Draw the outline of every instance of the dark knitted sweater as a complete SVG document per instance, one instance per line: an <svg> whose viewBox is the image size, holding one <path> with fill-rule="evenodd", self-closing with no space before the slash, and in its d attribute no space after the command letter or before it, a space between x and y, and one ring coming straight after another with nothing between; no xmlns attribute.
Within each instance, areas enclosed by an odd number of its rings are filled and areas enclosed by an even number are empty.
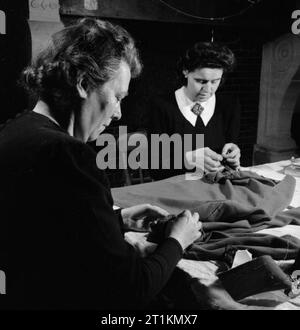
<svg viewBox="0 0 300 330"><path fill-rule="evenodd" d="M112 208L113 202L105 173L96 167L96 153L85 144L72 137L45 116L33 112L29 112L8 123L0 131L0 203L1 207L0 228L0 269L5 270L7 277L7 296L5 300L8 308L35 309L39 308L70 309L84 308L93 309L125 309L142 308L147 305L164 286L182 255L182 249L177 241L170 238L164 241L152 255L143 259L136 253L135 249L124 240L122 225Z"/></svg>
<svg viewBox="0 0 300 330"><path fill-rule="evenodd" d="M206 126L202 122L201 118L198 118L195 127L185 118L178 107L174 92L158 96L152 100L148 106L149 118L147 130L150 139L151 134L161 134L165 133L170 136L176 133L180 135L183 139L184 134L191 134L193 138L192 144L190 150L194 150L196 146L196 134L204 134L204 143L203 147L208 147L216 152L220 153L225 143L237 143L240 127L240 106L238 100L230 95L220 94L216 94L216 102L214 114ZM151 170L151 176L155 179L161 179L185 173L187 169L184 165L184 151L180 150L183 156L182 160L183 168L179 169L174 168L174 155L179 149L175 146L170 153L170 169L162 169L161 163L159 169ZM167 157L165 153L161 153L158 157L161 159Z"/></svg>

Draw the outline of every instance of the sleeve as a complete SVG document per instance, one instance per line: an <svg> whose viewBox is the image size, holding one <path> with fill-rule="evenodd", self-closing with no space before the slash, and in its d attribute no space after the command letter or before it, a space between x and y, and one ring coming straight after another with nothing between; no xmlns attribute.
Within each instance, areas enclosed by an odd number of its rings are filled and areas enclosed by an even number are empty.
<svg viewBox="0 0 300 330"><path fill-rule="evenodd" d="M113 201L109 188L105 185L104 173L96 167L96 154L87 148L81 146L57 145L47 158L47 164L43 164L43 172L47 171L47 178L45 184L50 187L52 183L58 182L57 177L61 178L59 187L54 188L64 201L60 206L64 210L59 213L74 215L64 219L61 230L67 231L74 248L74 255L70 259L82 264L88 273L89 285L94 295L98 295L100 300L105 298L109 307L109 301L113 301L119 306L124 307L146 305L163 288L181 257L183 252L179 243L175 240L170 238L165 240L152 255L142 259L132 246L125 241L118 217L113 209ZM78 253L78 245L82 246Z"/></svg>
<svg viewBox="0 0 300 330"><path fill-rule="evenodd" d="M229 111L228 112L228 118L226 118L227 125L225 133L226 143L230 143L231 142L237 144L240 132L240 120L241 106L238 98L232 98L228 106Z"/></svg>
<svg viewBox="0 0 300 330"><path fill-rule="evenodd" d="M115 210L114 211L114 212L117 218L121 229L123 229L123 225L124 225L123 219L121 214L122 208L120 208Z"/></svg>

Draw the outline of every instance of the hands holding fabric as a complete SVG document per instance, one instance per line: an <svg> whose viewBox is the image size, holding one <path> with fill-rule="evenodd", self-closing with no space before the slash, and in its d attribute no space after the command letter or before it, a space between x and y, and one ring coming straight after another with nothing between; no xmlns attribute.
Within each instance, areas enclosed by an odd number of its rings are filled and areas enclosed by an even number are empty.
<svg viewBox="0 0 300 330"><path fill-rule="evenodd" d="M207 147L194 150L186 153L186 157L189 164L195 166L205 172L213 172L222 171L224 168L224 160L229 165L234 168L238 168L240 165L240 159L241 153L239 148L236 144L228 143L223 146L222 154L219 154Z"/></svg>
<svg viewBox="0 0 300 330"><path fill-rule="evenodd" d="M146 232L150 230L150 224L151 222L167 216L169 213L165 210L157 206L149 204L141 204L130 207L122 209L121 214L123 219L124 225L125 230L129 230L136 231Z"/></svg>
<svg viewBox="0 0 300 330"><path fill-rule="evenodd" d="M185 210L180 214L176 217L172 224L171 223L169 229L170 233L166 235L174 238L181 244L183 250L187 248L190 245L196 240L201 237L201 233L202 223L199 219L199 214L196 212L192 214L189 210Z"/></svg>
<svg viewBox="0 0 300 330"><path fill-rule="evenodd" d="M181 245L183 250L186 248L201 236L202 223L199 219L199 213L194 213L192 214L189 210L185 210L173 220L168 223L168 227L165 234L166 237L171 237L177 240ZM157 206L149 204L142 204L134 206L128 208L122 209L121 213L124 223L124 225L127 230L142 231L146 232L150 230L150 226L151 222L155 221L164 217L170 214L165 210Z"/></svg>
<svg viewBox="0 0 300 330"><path fill-rule="evenodd" d="M236 144L232 143L228 143L224 145L222 152L223 159L225 159L231 167L237 168L240 166L240 162L241 152L239 148Z"/></svg>

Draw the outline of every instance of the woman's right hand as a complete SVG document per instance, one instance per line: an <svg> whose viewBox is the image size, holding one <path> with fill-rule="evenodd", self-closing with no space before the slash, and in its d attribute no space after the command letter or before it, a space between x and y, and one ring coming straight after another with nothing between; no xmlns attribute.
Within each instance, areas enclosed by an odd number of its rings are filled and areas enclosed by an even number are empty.
<svg viewBox="0 0 300 330"><path fill-rule="evenodd" d="M205 149L204 147L204 170L207 172L214 172L223 170L224 168L221 163L221 162L223 159L222 155L219 154L210 149L211 148L206 147Z"/></svg>
<svg viewBox="0 0 300 330"><path fill-rule="evenodd" d="M186 157L189 164L194 166L199 169L200 169L205 172L211 172L222 171L224 168L221 163L223 159L222 155L219 154L207 147L203 148L200 148L186 153Z"/></svg>
<svg viewBox="0 0 300 330"><path fill-rule="evenodd" d="M188 210L186 210L179 215L178 215L176 219L171 223L169 229L170 233L168 236L173 238L177 240L181 245L184 250L190 245L197 239L201 237L201 233L202 223L199 219L199 213L192 213Z"/></svg>

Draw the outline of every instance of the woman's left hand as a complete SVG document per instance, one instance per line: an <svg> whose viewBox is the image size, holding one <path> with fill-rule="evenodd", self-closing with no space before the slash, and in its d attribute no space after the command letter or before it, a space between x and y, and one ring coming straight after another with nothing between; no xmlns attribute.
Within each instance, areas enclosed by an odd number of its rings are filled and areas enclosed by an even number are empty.
<svg viewBox="0 0 300 330"><path fill-rule="evenodd" d="M123 219L124 225L124 229L127 230L141 231L145 232L150 230L150 223L156 220L164 217L170 214L165 210L157 206L149 204L141 204L138 205L122 209L121 214Z"/></svg>
<svg viewBox="0 0 300 330"><path fill-rule="evenodd" d="M231 166L238 168L240 166L240 162L241 152L239 148L236 144L232 143L229 143L225 144L222 151L222 155L223 157L230 165Z"/></svg>

